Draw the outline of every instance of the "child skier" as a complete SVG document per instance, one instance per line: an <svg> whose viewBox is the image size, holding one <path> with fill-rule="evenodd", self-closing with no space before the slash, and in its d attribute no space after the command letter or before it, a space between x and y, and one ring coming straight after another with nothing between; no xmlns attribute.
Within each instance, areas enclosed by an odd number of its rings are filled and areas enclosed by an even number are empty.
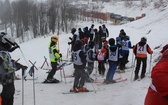
<svg viewBox="0 0 168 105"><path fill-rule="evenodd" d="M109 41L109 46L110 44L107 55L108 56L109 68L108 72L107 73L106 80L103 82L109 84L110 83L114 83L117 81L113 80L113 79L115 71L117 67L117 65L119 54L121 51L122 50L118 48L115 44L115 40L112 38L110 38Z"/></svg>
<svg viewBox="0 0 168 105"><path fill-rule="evenodd" d="M86 54L87 66L88 66L87 69L87 77L86 82L93 82L93 79L88 76L92 73L94 66L94 62L95 58L94 49L93 50L94 46L94 42L93 41L89 41L89 49Z"/></svg>
<svg viewBox="0 0 168 105"><path fill-rule="evenodd" d="M89 91L84 87L83 87L85 83L86 77L85 67L86 65L86 58L84 52L80 49L82 49L82 46L83 44L81 40L77 40L75 43L74 47L73 48L73 56L74 62L73 60L75 71L75 77L74 82L73 89L70 90L70 92L84 92Z"/></svg>

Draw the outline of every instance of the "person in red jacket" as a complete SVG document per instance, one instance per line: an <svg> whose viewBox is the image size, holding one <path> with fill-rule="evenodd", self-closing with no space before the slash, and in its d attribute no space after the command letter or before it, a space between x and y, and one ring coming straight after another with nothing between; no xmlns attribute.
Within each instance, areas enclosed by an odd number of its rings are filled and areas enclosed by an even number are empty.
<svg viewBox="0 0 168 105"><path fill-rule="evenodd" d="M145 99L144 105L168 105L168 44L164 46L161 52L162 54L161 58L160 59L157 64L153 67L151 76L152 80L152 84L151 82L149 89L148 87L148 91Z"/></svg>

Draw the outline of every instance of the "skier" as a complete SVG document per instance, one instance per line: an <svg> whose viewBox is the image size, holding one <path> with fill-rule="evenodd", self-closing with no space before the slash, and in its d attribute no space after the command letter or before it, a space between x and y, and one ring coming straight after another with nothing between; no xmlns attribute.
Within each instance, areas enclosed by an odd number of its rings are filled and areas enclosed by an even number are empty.
<svg viewBox="0 0 168 105"><path fill-rule="evenodd" d="M147 38L146 37L142 37L139 43L136 44L133 48L133 53L134 53L136 58L136 62L135 75L134 80L137 80L139 77L140 76L138 76L141 64L142 61L142 69L141 73L140 78L143 79L145 76L147 64L147 53L152 54L153 52L150 47L147 43Z"/></svg>
<svg viewBox="0 0 168 105"><path fill-rule="evenodd" d="M167 85L168 81L168 44L164 46L161 52L162 54L161 58L160 59L154 67L153 67L151 75L152 80L152 84L151 82L149 89L148 87L148 92L147 92L145 100L144 105L168 105L168 83Z"/></svg>
<svg viewBox="0 0 168 105"><path fill-rule="evenodd" d="M105 24L102 25L103 35L103 40L102 41L106 40L107 37L109 37L109 32L105 25Z"/></svg>
<svg viewBox="0 0 168 105"><path fill-rule="evenodd" d="M98 67L99 75L101 75L103 77L105 73L105 69L106 71L105 67L105 63L107 55L107 50L104 45L103 48L98 51L96 55L96 56L98 63Z"/></svg>
<svg viewBox="0 0 168 105"><path fill-rule="evenodd" d="M92 24L89 30L90 34L90 41L92 41L94 36L94 24Z"/></svg>
<svg viewBox="0 0 168 105"><path fill-rule="evenodd" d="M84 35L83 30L82 32L81 28L78 28L79 38L80 40L84 39L85 36Z"/></svg>
<svg viewBox="0 0 168 105"><path fill-rule="evenodd" d="M89 77L92 72L94 68L95 55L94 51L93 47L94 49L94 42L93 41L89 41L89 49L86 54L87 66L87 77L86 82L93 82L93 79Z"/></svg>
<svg viewBox="0 0 168 105"><path fill-rule="evenodd" d="M121 29L119 35L119 37L122 37L122 35L126 35L125 31L123 30L125 29Z"/></svg>
<svg viewBox="0 0 168 105"><path fill-rule="evenodd" d="M68 42L68 45L72 44L71 45L71 52L72 50L75 42L78 38L78 36L75 32L77 31L75 30L77 29L73 28L72 27L71 32L73 36L68 38L72 41Z"/></svg>
<svg viewBox="0 0 168 105"><path fill-rule="evenodd" d="M74 82L73 89L70 90L70 92L84 92L88 91L84 86L86 78L86 74L85 70L86 64L86 57L84 53L81 49L82 49L82 42L83 41L79 40L77 41L76 41L74 46L73 49L73 57L74 61L73 64L74 62L75 73L75 77Z"/></svg>
<svg viewBox="0 0 168 105"><path fill-rule="evenodd" d="M94 38L95 48L95 52L97 52L99 48L99 44L101 40L100 37L100 36L97 29L94 29L94 33L95 31L94 35L95 37Z"/></svg>
<svg viewBox="0 0 168 105"><path fill-rule="evenodd" d="M126 71L123 71L127 68L125 66L129 61L128 62L129 53L129 49L133 49L132 48L131 42L129 36L127 36L121 35L125 37L124 38L121 42L122 42L122 58L120 66L120 71L121 69L124 73Z"/></svg>
<svg viewBox="0 0 168 105"><path fill-rule="evenodd" d="M17 63L13 60L12 59L10 55L9 51L13 51L17 48L19 48L18 44L17 44L13 38L7 35L2 35L0 41L0 78L1 76L0 81L1 86L2 84L2 91L1 95L2 99L2 105L13 105L14 101L14 95L15 89L14 85L15 71L21 69L19 68L17 68L15 64ZM25 69L25 68L23 68L22 69L22 70ZM26 70L27 68L26 66L26 68Z"/></svg>
<svg viewBox="0 0 168 105"><path fill-rule="evenodd" d="M47 79L43 82L46 83L57 83L60 81L56 79L55 80L54 76L56 72L59 59L62 57L62 54L58 52L58 50L56 45L58 41L58 37L56 36L52 36L51 38L51 42L50 42L48 47L49 49L49 54L51 65L52 68L47 77Z"/></svg>
<svg viewBox="0 0 168 105"><path fill-rule="evenodd" d="M102 43L104 40L102 27L100 25L99 27L99 32L98 30L100 40L99 45L99 49L103 48L102 47Z"/></svg>
<svg viewBox="0 0 168 105"><path fill-rule="evenodd" d="M116 83L115 79L114 81L113 79L115 71L117 67L118 58L120 53L121 53L121 49L118 48L116 44L115 46L115 39L111 38L109 40L109 46L110 44L107 55L108 56L109 68L108 72L107 73L106 80L103 82L107 84L112 83Z"/></svg>

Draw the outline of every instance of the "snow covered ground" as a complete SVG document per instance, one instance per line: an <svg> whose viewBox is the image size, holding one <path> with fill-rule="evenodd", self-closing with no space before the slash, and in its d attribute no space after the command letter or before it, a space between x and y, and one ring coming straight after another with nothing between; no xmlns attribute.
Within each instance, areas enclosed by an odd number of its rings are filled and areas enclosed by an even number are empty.
<svg viewBox="0 0 168 105"><path fill-rule="evenodd" d="M94 89L106 89L97 93L91 92L87 93L71 94L62 94L62 92L68 91L72 88L73 82L73 78L66 78L66 84L64 78L62 78L62 82L58 84L40 84L47 76L46 70L39 69L35 71L35 77L39 77L36 81L35 88L35 101L36 105L95 105L143 105L145 96L149 85L150 81L149 75L141 81L130 81L131 79L132 69L128 69L126 73L122 73L121 75L117 73L115 74L115 78L121 77L129 79L127 81L114 84L98 86L96 83L91 84L86 82L85 87L92 90ZM157 57L161 48L154 50L155 47L160 45L162 46L168 43L167 29L168 25L168 10L167 6L164 10L158 10L152 9L152 6L147 8L142 10L142 11L138 8L131 8L131 10L135 9L136 12L130 12L128 16L136 16L137 14L146 13L146 17L142 19L124 25L118 26L113 26L107 23L106 22L107 29L108 27L110 33L110 37L115 38L119 33L120 29L124 29L128 36L129 35L133 45L139 42L141 37L147 37L147 42L151 47L154 51L152 58L152 62L151 66L154 66L153 60ZM21 51L18 49L11 54L14 60L20 58L19 62L26 65L27 65L30 69L31 65L28 60L33 62L37 61L35 65L39 68L43 64L45 55L48 59L48 45L51 35L45 38L43 37L31 40L20 45ZM28 80L24 82L24 105L34 105L33 90L33 80ZM63 59L66 59L67 54L67 50L69 47L67 43L69 41L68 37L72 35L70 34L61 33L59 37L59 45L60 51L63 55ZM16 90L14 98L14 105L22 105L22 80L15 80L15 86ZM72 74L74 70L72 65L65 67L65 74L67 75ZM114 10L124 16L124 10L121 13L121 9L118 9L119 5L108 7L108 9ZM90 27L91 22L80 22L78 26L82 28L86 26ZM129 62L126 66L131 66L132 62L132 51L130 50ZM57 71L55 78L61 80L60 71ZM147 72L149 72L150 56L148 56L148 63ZM92 75L96 73L96 63L95 68L91 76L94 80L96 78ZM102 24L94 23L96 28ZM21 75L21 71L17 71L19 72L15 73ZM98 77L98 80L102 80L102 77ZM28 78L33 78L28 75L27 79ZM24 58L21 52L23 52ZM44 66L47 67L47 65Z"/></svg>

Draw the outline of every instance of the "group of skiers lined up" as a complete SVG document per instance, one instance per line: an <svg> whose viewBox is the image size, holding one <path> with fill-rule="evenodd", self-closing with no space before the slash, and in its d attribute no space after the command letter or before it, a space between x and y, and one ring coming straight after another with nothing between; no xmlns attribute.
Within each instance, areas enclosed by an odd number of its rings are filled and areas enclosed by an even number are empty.
<svg viewBox="0 0 168 105"><path fill-rule="evenodd" d="M106 70L105 66L105 62L108 61L109 65L108 71L104 83L108 83L107 84L117 82L113 79L116 69L119 68L123 73L126 66L124 66L128 63L129 49L133 49L133 53L135 54L135 58L137 62L136 64L134 81L135 79L136 81L139 77L139 72L142 61L142 71L140 77L141 79L145 77L147 62L147 53L151 54L153 53L151 49L147 43L147 39L146 37L142 37L140 41L140 42L133 46L131 44L131 40L130 42L129 36L127 36L123 29L120 30L120 34L119 35L116 39L110 37L108 41L105 39L110 35L105 36L105 38L101 38L101 40L99 40L99 44L95 42L95 40L91 38L89 39L85 37L82 38L84 39L76 39L74 42L74 36L77 37L76 29L74 28L70 31L73 35L72 41L67 44L72 44L72 58L74 65L75 70L74 75L75 77L73 89L70 91L87 91L87 89L83 87L86 80L88 82L93 82L93 79L88 76L92 73L94 66L94 61L97 60L98 62L98 70L100 75L104 75ZM102 34L96 34L97 30L93 33L94 38L98 37ZM94 24L90 27L93 28ZM87 69L86 73L85 74L85 69ZM91 33L90 36L92 36ZM95 30L97 29L92 29Z"/></svg>

